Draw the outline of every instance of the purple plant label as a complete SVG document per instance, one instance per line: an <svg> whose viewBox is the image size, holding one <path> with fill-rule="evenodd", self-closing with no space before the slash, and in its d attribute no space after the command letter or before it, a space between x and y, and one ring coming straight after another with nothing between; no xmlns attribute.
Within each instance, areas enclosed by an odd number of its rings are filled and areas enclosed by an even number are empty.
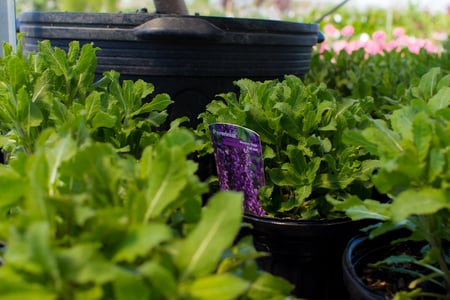
<svg viewBox="0 0 450 300"><path fill-rule="evenodd" d="M209 125L212 141L220 189L225 190L244 191L244 211L260 216L265 215L265 211L261 206L258 197L259 190L264 184L264 174L261 143L259 136L256 132L244 127L232 124L222 123L214 123Z"/></svg>

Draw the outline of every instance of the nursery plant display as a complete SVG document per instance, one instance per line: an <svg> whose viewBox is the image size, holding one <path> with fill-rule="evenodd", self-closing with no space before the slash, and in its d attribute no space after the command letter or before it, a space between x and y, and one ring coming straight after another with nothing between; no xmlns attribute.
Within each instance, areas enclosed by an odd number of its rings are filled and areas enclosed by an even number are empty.
<svg viewBox="0 0 450 300"><path fill-rule="evenodd" d="M384 119L373 118L364 129L350 131L345 135L345 140L354 145L360 145L379 158L380 168L372 178L377 189L393 199L387 203L380 203L371 199L361 200L354 196L342 202L336 201L334 207L345 211L352 219L373 219L381 222L370 229L370 238L382 237L387 233L402 227L405 233L393 242L394 247L400 247L408 242L422 243L418 252L395 253L386 257L381 250L377 257L360 258L356 246L352 246L354 253L346 256L348 282L350 282L350 274L362 276L363 262L371 262L374 271L379 268L399 273L389 276L384 273L385 287L375 286L375 297L381 297L385 294L396 299L408 299L412 297L432 297L446 299L450 296L450 233L449 229L450 211L450 175L449 168L450 158L449 154L450 140L450 76L447 71L435 67L421 77L419 81L406 90L404 104ZM401 278L406 281L403 288L386 279L390 277ZM355 285L363 285L360 278ZM372 282L377 280L367 276ZM388 239L384 247L390 244ZM372 242L373 248L378 245Z"/></svg>
<svg viewBox="0 0 450 300"><path fill-rule="evenodd" d="M151 85L142 81L117 83L118 73L110 72L98 81L94 81L95 51L89 44L80 48L74 41L68 53L44 41L40 46L42 51L25 57L21 52L15 53L5 44L6 56L0 60L0 110L2 114L2 147L8 147L8 164L0 166L1 212L0 231L2 265L0 271L2 299L53 299L261 299L270 298L283 299L289 296L293 286L282 279L260 271L254 260L259 256L248 239L235 240L242 223L242 194L233 192L222 192L212 196L206 205L202 205L202 197L209 187L195 175L198 164L188 158L199 146L191 130L179 126L181 121L173 122L168 130L153 131L151 126L158 127L164 120L164 110L170 102L168 95L159 95L147 104L141 103L143 97L152 91Z"/></svg>
<svg viewBox="0 0 450 300"><path fill-rule="evenodd" d="M276 80L261 82L244 79L236 82L240 92L222 94L208 105L206 111L200 115L203 122L196 130L206 141L210 140L208 125L216 123L231 123L251 129L260 135L266 184L260 189L258 198L250 198L245 201L258 201L262 209L246 211L245 220L253 225L252 231L258 250L269 252L270 256L260 260L262 267L284 277L297 285L295 291L298 296L313 299L324 299L338 295L345 298L345 292L340 273L340 257L347 240L357 233L362 224L345 219L344 214L335 212L327 200L331 196L344 199L353 194L369 196L372 192L369 177L377 164L368 154L356 147L346 145L341 141L344 128L357 126L364 121L365 106L371 105L372 98L358 99L342 99L323 84L305 85L299 77L288 75L282 81ZM205 151L211 151L211 143L205 142ZM247 203L244 207L259 208L253 203Z"/></svg>

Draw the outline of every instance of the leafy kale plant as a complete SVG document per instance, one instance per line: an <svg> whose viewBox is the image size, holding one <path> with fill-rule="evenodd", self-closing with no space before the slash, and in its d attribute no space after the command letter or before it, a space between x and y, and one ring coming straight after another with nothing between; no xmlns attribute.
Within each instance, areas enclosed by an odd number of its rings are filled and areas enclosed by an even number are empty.
<svg viewBox="0 0 450 300"><path fill-rule="evenodd" d="M370 230L370 236L374 237L400 227L408 230L411 235L402 240L424 241L428 244L423 249L423 257L416 258L408 256L390 257L379 265L394 267L396 263L411 263L422 267L417 270L427 270L413 275L417 278L409 284L410 290L398 294L396 299L408 299L419 296L434 296L438 298L446 298L450 297L450 170L450 75L436 67L423 76L417 85L413 85L404 93L409 103L394 111L386 120L372 119L366 129L350 131L344 135L346 142L363 147L379 158L380 168L373 177L373 183L380 192L389 195L392 201L384 203L370 199L361 200L356 197L351 197L342 202L333 201L336 208L346 211L347 215L354 219L374 219L381 222ZM421 290L420 284L426 281L430 281L440 286L445 295L433 295Z"/></svg>
<svg viewBox="0 0 450 300"><path fill-rule="evenodd" d="M347 145L342 142L342 134L345 129L357 126L364 121L364 105L371 105L371 98L357 99L341 99L323 85L306 85L297 77L288 74L283 81L274 80L261 82L244 79L237 81L236 85L240 91L239 96L235 93L220 94L221 99L212 101L207 107L206 111L200 115L203 121L197 128L198 135L203 136L210 152L208 125L217 122L232 123L252 129L260 135L262 144L266 183L259 193L259 201L268 215L278 217L303 218L325 218L342 217L342 214L334 214L332 207L326 199L330 195L339 199L344 199L351 195L369 196L371 192L370 174L377 164L360 147Z"/></svg>

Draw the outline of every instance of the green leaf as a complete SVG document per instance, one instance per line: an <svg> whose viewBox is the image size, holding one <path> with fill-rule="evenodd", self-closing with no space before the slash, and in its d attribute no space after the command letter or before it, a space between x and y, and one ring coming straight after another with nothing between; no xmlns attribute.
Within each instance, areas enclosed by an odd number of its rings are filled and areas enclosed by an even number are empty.
<svg viewBox="0 0 450 300"><path fill-rule="evenodd" d="M430 120L426 114L420 112L414 119L412 128L413 134L413 140L415 145L417 149L419 161L418 163L423 161L427 158L429 149L430 149L432 137L432 130Z"/></svg>
<svg viewBox="0 0 450 300"><path fill-rule="evenodd" d="M428 106L431 108L432 112L436 112L441 109L446 108L450 106L450 87L443 87L442 89L438 90L438 91L428 102Z"/></svg>
<svg viewBox="0 0 450 300"><path fill-rule="evenodd" d="M389 156L394 156L404 150L400 143L400 136L396 133L387 128L385 124L380 120L373 120L374 127L365 129L363 132L363 136L372 143L377 145L379 149L377 153L383 153Z"/></svg>
<svg viewBox="0 0 450 300"><path fill-rule="evenodd" d="M148 286L145 281L141 278L133 274L129 273L122 272L121 274L114 283L114 289L115 295L114 299L120 300L139 299L150 299L150 290Z"/></svg>
<svg viewBox="0 0 450 300"><path fill-rule="evenodd" d="M92 128L94 129L103 127L108 128L113 128L117 122L117 118L115 116L102 111L98 111L100 112L97 112L92 120Z"/></svg>
<svg viewBox="0 0 450 300"><path fill-rule="evenodd" d="M432 148L430 151L429 159L428 166L429 164L428 173L428 182L432 182L438 178L441 173L442 175L445 171L444 170L446 162L445 161L445 156L444 151L446 150L439 151L438 149Z"/></svg>
<svg viewBox="0 0 450 300"><path fill-rule="evenodd" d="M3 266L0 270L0 280L2 283L0 286L0 294L2 299L15 300L22 300L26 299L33 300L55 300L58 298L56 294L47 287L47 286L34 283L29 281L25 281L22 276L15 272L10 268Z"/></svg>
<svg viewBox="0 0 450 300"><path fill-rule="evenodd" d="M87 97L85 101L86 119L90 120L96 116L97 114L101 109L101 94L98 92L94 91ZM99 126L93 126L94 129L98 127Z"/></svg>
<svg viewBox="0 0 450 300"><path fill-rule="evenodd" d="M149 164L145 167L151 172L148 181L148 187L146 191L146 196L147 206L144 217L144 222L148 222L150 219L159 217L163 210L176 200L180 193L187 183L187 171L185 166L186 164L183 150L179 147L173 147L164 152L160 152L160 154L153 157L150 147L145 149L143 155L143 161Z"/></svg>
<svg viewBox="0 0 450 300"><path fill-rule="evenodd" d="M88 284L93 283L101 285L105 283L113 281L116 277L118 273L117 267L103 256L100 251L101 247L99 243L93 242L95 243L80 243L70 248L61 250L58 256L58 261L65 278L77 284Z"/></svg>
<svg viewBox="0 0 450 300"><path fill-rule="evenodd" d="M368 199L364 201L355 196L353 196L341 201L335 200L330 197L326 197L328 201L333 204L335 210L341 211L345 211L346 215L353 220L372 219L379 220L383 221L388 219L389 213L389 204L383 203L377 200Z"/></svg>
<svg viewBox="0 0 450 300"><path fill-rule="evenodd" d="M406 190L397 196L392 203L390 212L393 222L401 222L413 215L423 215L432 214L442 209L446 209L450 210L450 203L448 200L448 196L445 190L426 188L418 191L412 190Z"/></svg>
<svg viewBox="0 0 450 300"><path fill-rule="evenodd" d="M438 83L438 79L440 74L440 69L438 68L432 68L430 71L421 77L418 87L424 98L425 99L429 99L433 96L435 88Z"/></svg>
<svg viewBox="0 0 450 300"><path fill-rule="evenodd" d="M52 248L50 243L51 239L51 235L50 228L47 223L43 222L35 223L28 229L26 237L33 260L41 264L46 272L46 273L50 275L57 289L61 288L62 281L60 272L55 254Z"/></svg>
<svg viewBox="0 0 450 300"><path fill-rule="evenodd" d="M24 195L24 188L26 185L26 181L10 168L4 165L0 165L0 189L1 193L0 202L0 209L9 208L13 205L17 204L17 203Z"/></svg>
<svg viewBox="0 0 450 300"><path fill-rule="evenodd" d="M294 289L293 285L284 279L273 275L268 273L262 273L255 282L253 282L248 293L249 298L254 300L261 299L285 299L285 295L287 295Z"/></svg>
<svg viewBox="0 0 450 300"><path fill-rule="evenodd" d="M229 274L222 274L218 275L214 275L197 279L186 288L190 296L194 299L202 300L219 299L224 300L231 299L229 300L236 299L247 290L250 284L246 281L236 276Z"/></svg>
<svg viewBox="0 0 450 300"><path fill-rule="evenodd" d="M203 276L214 270L224 250L231 245L235 237L239 230L243 213L242 211L243 197L241 193L233 192L221 192L216 194L209 200L207 205L204 209L201 220L195 228L181 244L176 257L176 263L182 272L183 277L194 276Z"/></svg>
<svg viewBox="0 0 450 300"><path fill-rule="evenodd" d="M142 104L142 106L134 112L131 116L139 115L139 114L152 112L153 111L161 111L167 109L168 106L173 103L173 102L168 94L158 94L150 102Z"/></svg>
<svg viewBox="0 0 450 300"><path fill-rule="evenodd" d="M131 263L137 259L149 253L150 251L161 243L168 240L173 236L170 228L163 224L151 223L149 224L145 224L136 228L131 228L128 233L123 239L123 242L119 245L119 249L115 254L112 259L114 262L125 261Z"/></svg>
<svg viewBox="0 0 450 300"><path fill-rule="evenodd" d="M178 284L175 278L174 271L167 268L155 261L148 261L138 268L140 274L141 274L148 278L154 288L151 290L158 290L168 299L174 299L176 296L178 288Z"/></svg>

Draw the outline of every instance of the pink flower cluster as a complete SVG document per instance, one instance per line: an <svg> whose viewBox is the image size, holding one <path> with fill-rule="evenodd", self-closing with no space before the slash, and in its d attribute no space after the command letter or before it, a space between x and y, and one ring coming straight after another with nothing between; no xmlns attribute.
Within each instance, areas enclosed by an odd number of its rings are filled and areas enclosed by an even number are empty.
<svg viewBox="0 0 450 300"><path fill-rule="evenodd" d="M425 49L429 53L434 53L442 51L442 47L438 45L447 39L447 35L440 33L434 33L430 39L417 38L407 35L404 29L399 27L394 29L392 33L392 39L388 39L388 34L384 31L380 30L374 32L370 35L363 33L359 35L355 35L355 30L353 26L348 25L339 30L331 24L326 24L323 29L325 37L325 41L320 46L320 52L333 49L337 53L343 50L350 54L353 51L363 48L367 54L383 54L384 51L397 51L406 48L413 53L419 53L421 49Z"/></svg>

